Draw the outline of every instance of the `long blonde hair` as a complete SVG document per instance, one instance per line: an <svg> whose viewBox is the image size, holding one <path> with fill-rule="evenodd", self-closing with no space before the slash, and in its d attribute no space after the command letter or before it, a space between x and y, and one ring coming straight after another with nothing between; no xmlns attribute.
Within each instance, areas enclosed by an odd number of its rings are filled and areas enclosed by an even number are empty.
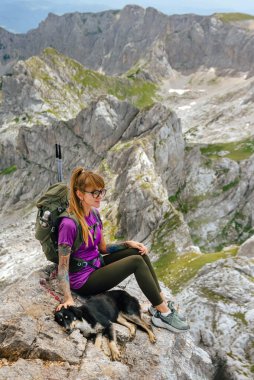
<svg viewBox="0 0 254 380"><path fill-rule="evenodd" d="M82 205L78 196L77 195L77 190L84 192L87 187L91 187L95 189L100 188L104 188L105 184L103 178L99 175L91 171L86 170L82 167L76 167L72 172L70 184L70 194L69 207L69 211L74 213L78 219L82 228L82 233L84 241L88 246L88 241L89 235L93 241L89 228L84 217L84 211Z"/></svg>

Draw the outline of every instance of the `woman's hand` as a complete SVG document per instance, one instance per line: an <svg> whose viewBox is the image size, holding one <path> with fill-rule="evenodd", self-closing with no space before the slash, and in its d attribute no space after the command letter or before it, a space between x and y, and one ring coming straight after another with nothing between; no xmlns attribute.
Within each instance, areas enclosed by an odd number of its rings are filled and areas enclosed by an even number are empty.
<svg viewBox="0 0 254 380"><path fill-rule="evenodd" d="M63 303L58 305L56 308L56 311L60 311L63 307L66 308L69 306L74 306L75 304L75 303L72 298L70 299L69 299Z"/></svg>
<svg viewBox="0 0 254 380"><path fill-rule="evenodd" d="M127 244L129 248L133 248L138 249L139 253L142 255L146 254L148 253L148 249L144 244L134 241L126 241L125 243Z"/></svg>

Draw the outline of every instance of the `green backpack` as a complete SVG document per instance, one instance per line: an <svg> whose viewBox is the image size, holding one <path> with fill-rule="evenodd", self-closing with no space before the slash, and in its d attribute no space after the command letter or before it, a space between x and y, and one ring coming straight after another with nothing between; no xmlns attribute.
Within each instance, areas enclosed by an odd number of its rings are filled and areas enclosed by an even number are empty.
<svg viewBox="0 0 254 380"><path fill-rule="evenodd" d="M76 224L78 232L71 251L75 251L80 247L83 242L82 229L80 224L75 215L67 212L69 195L69 190L66 184L62 183L56 183L48 188L48 189L37 202L36 205L38 209L35 228L35 238L40 242L43 251L47 259L50 261L58 264L58 230L61 218L66 217L71 218ZM89 265L97 269L92 263L96 260L86 261L79 259L70 258L70 271L74 272L78 271L84 267ZM94 225L89 227L89 229L96 229L97 225L101 224L100 218L97 212L94 209L93 212L96 217L97 223Z"/></svg>

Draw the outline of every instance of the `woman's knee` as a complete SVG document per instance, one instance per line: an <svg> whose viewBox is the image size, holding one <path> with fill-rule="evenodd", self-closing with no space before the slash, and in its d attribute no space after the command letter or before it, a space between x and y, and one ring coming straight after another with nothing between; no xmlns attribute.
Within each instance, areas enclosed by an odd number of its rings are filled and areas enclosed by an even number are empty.
<svg viewBox="0 0 254 380"><path fill-rule="evenodd" d="M146 265L144 260L143 259L141 255L135 255L131 257L132 263L136 266L141 266Z"/></svg>
<svg viewBox="0 0 254 380"><path fill-rule="evenodd" d="M128 248L128 250L127 250L130 254L135 255L140 255L139 251L137 250L139 249L133 248Z"/></svg>

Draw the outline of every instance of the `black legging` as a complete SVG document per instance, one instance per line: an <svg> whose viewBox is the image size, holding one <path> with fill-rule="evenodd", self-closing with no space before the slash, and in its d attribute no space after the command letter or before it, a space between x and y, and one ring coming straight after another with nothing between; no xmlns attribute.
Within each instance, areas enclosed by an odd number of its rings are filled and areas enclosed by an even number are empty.
<svg viewBox="0 0 254 380"><path fill-rule="evenodd" d="M163 302L162 298L160 294L161 290L155 273L149 258L146 254L140 255L137 249L128 249L112 253L103 257L106 265L93 272L82 287L74 290L77 293L82 296L86 296L93 295L104 292L116 286L131 274L134 274L141 290L152 304L153 306L157 306Z"/></svg>

